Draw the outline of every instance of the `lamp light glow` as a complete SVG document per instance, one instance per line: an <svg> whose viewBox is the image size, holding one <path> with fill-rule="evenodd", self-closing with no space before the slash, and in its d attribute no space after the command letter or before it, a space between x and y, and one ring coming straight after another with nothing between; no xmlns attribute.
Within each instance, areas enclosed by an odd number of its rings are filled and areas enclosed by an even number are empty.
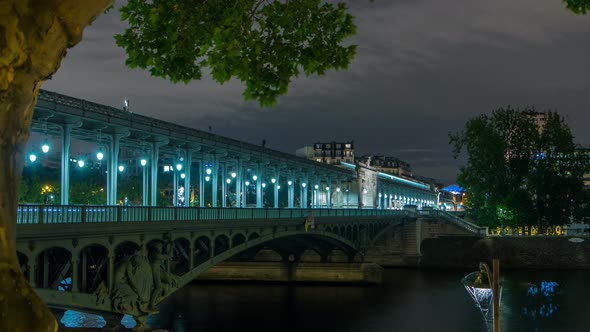
<svg viewBox="0 0 590 332"><path fill-rule="evenodd" d="M185 173L181 173L180 175L181 179L185 179L186 175Z"/></svg>
<svg viewBox="0 0 590 332"><path fill-rule="evenodd" d="M294 183L290 180L288 182L289 187L290 186Z"/></svg>
<svg viewBox="0 0 590 332"><path fill-rule="evenodd" d="M205 178L205 182L206 180L207 182L210 181L210 176L206 176Z"/></svg>
<svg viewBox="0 0 590 332"><path fill-rule="evenodd" d="M45 138L44 140L41 148L43 153L48 153L49 149L50 149L47 139Z"/></svg>
<svg viewBox="0 0 590 332"><path fill-rule="evenodd" d="M317 185L315 185L314 188L317 189L320 187Z"/></svg>
<svg viewBox="0 0 590 332"><path fill-rule="evenodd" d="M123 165L119 165L118 168L119 172L123 172L125 168Z"/></svg>
<svg viewBox="0 0 590 332"><path fill-rule="evenodd" d="M302 187L305 188L306 187L306 183L302 183Z"/></svg>
<svg viewBox="0 0 590 332"><path fill-rule="evenodd" d="M83 160L78 160L78 162L77 162L79 167L81 168L84 167L85 163Z"/></svg>
<svg viewBox="0 0 590 332"><path fill-rule="evenodd" d="M336 189L337 192L340 192L341 190L338 186Z"/></svg>
<svg viewBox="0 0 590 332"><path fill-rule="evenodd" d="M29 159L31 162L35 162L37 158L37 157L34 152L31 152L30 156L29 154Z"/></svg>
<svg viewBox="0 0 590 332"><path fill-rule="evenodd" d="M147 160L143 158L140 160L141 167L142 166L146 166L147 162Z"/></svg>
<svg viewBox="0 0 590 332"><path fill-rule="evenodd" d="M326 191L329 191L330 189L331 188L327 186L326 189Z"/></svg>
<svg viewBox="0 0 590 332"><path fill-rule="evenodd" d="M248 186L250 185L250 182L249 181L245 181L245 185Z"/></svg>
<svg viewBox="0 0 590 332"><path fill-rule="evenodd" d="M182 170L182 166L183 167L181 163L177 163L179 164L176 164L176 168L178 171Z"/></svg>
<svg viewBox="0 0 590 332"><path fill-rule="evenodd" d="M254 180L252 181L257 181L258 177L255 175L253 175L252 179Z"/></svg>
<svg viewBox="0 0 590 332"><path fill-rule="evenodd" d="M212 170L209 168L206 169L206 174L209 175L212 173Z"/></svg>
<svg viewBox="0 0 590 332"><path fill-rule="evenodd" d="M100 161L104 158L104 154L102 148L99 148L99 149L96 155L97 159Z"/></svg>
<svg viewBox="0 0 590 332"><path fill-rule="evenodd" d="M275 178L272 178L271 181L273 184L277 181L276 180Z"/></svg>
<svg viewBox="0 0 590 332"><path fill-rule="evenodd" d="M281 188L281 186L279 185L277 185L277 190Z"/></svg>
<svg viewBox="0 0 590 332"><path fill-rule="evenodd" d="M227 178L229 179L226 179L226 183L229 184L231 183L231 179Z"/></svg>
<svg viewBox="0 0 590 332"><path fill-rule="evenodd" d="M262 183L262 188L265 188L266 187L266 183Z"/></svg>
<svg viewBox="0 0 590 332"><path fill-rule="evenodd" d="M232 178L236 178L237 175L236 172L232 172L231 175Z"/></svg>

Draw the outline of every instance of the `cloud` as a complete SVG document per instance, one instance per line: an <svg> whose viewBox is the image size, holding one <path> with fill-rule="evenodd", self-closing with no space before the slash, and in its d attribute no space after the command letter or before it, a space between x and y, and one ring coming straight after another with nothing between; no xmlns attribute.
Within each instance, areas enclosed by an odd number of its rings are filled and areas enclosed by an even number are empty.
<svg viewBox="0 0 590 332"><path fill-rule="evenodd" d="M448 132L459 130L469 117L508 105L534 105L539 109L557 109L568 117L578 141L584 144L590 143L590 132L584 127L590 120L590 96L587 92L587 80L590 70L589 17L573 15L565 10L561 1L513 0L478 1L450 0L379 0L373 1L347 0L358 26L358 34L348 42L358 45L358 55L348 71L333 71L322 77L301 77L294 80L288 95L280 99L277 108L261 109L255 103L242 101L242 83L234 80L221 86L206 76L203 80L184 85L150 77L147 72L126 68L124 51L116 46L112 37L125 29L116 11L103 15L86 31L84 41L71 50L53 79L45 84L44 88L118 107L125 98L131 99L131 111L203 130L212 125L214 132L258 144L265 138L271 148L293 153L296 148L318 141L354 140L358 155L369 153L389 154L408 160L417 174L454 182L459 163L453 159L448 143Z"/></svg>

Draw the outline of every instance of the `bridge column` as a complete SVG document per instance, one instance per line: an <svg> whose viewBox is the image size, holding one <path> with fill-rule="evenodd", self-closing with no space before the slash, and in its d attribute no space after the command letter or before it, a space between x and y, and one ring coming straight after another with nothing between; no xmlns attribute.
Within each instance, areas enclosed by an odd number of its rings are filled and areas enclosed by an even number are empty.
<svg viewBox="0 0 590 332"><path fill-rule="evenodd" d="M243 188L242 181L242 171L243 173L242 166L242 160L237 158L236 163L236 167L235 171L236 175L235 180L236 204L236 208L245 207L245 204L242 204L243 200L241 196L242 194L243 196L242 186Z"/></svg>
<svg viewBox="0 0 590 332"><path fill-rule="evenodd" d="M27 276L31 287L36 288L37 286L36 274L37 264L31 264L30 260L27 264Z"/></svg>
<svg viewBox="0 0 590 332"><path fill-rule="evenodd" d="M215 154L213 155L212 168L211 180L212 182L212 202L211 206L213 207L217 207L218 191L218 178L219 160L218 156Z"/></svg>
<svg viewBox="0 0 590 332"><path fill-rule="evenodd" d="M247 191L245 185L245 181L247 181L247 174L244 166L243 165L242 161L240 159L239 163L240 167L238 168L238 172L237 176L239 180L238 180L240 187L241 197L241 201L242 201L241 205L242 209L247 207Z"/></svg>
<svg viewBox="0 0 590 332"><path fill-rule="evenodd" d="M158 170L159 152L159 148L161 143L157 142L153 142L151 146L150 167L150 174L151 178L150 185L150 206L157 206L157 182Z"/></svg>
<svg viewBox="0 0 590 332"><path fill-rule="evenodd" d="M292 171L290 171L289 174L289 176L287 180L288 196L288 208L294 208L294 192L295 182L294 180Z"/></svg>
<svg viewBox="0 0 590 332"><path fill-rule="evenodd" d="M108 288L109 292L111 291L114 283L114 262L115 258L111 252L110 250L108 258L107 275Z"/></svg>
<svg viewBox="0 0 590 332"><path fill-rule="evenodd" d="M274 199L274 208L278 208L279 206L279 189L280 179L280 174L275 170L274 176L271 181L273 183Z"/></svg>
<svg viewBox="0 0 590 332"><path fill-rule="evenodd" d="M78 258L79 254L76 253L76 257L74 257L74 253L72 253L72 271L71 284L71 288L72 292L79 292L79 287L78 272L80 263Z"/></svg>
<svg viewBox="0 0 590 332"><path fill-rule="evenodd" d="M253 176L253 181L255 181L256 189L256 206L257 208L261 208L263 207L262 186L261 187L262 181L262 166L258 165L256 173L256 178L255 180Z"/></svg>
<svg viewBox="0 0 590 332"><path fill-rule="evenodd" d="M308 182L306 178L304 178L302 183L301 184L300 188L301 206L302 209L306 209L308 207L307 200L307 195L308 191L307 186L310 185L306 182Z"/></svg>
<svg viewBox="0 0 590 332"><path fill-rule="evenodd" d="M61 205L68 205L69 199L69 176L70 156L71 134L72 124L65 124L61 126L62 131L61 152L61 184L60 197Z"/></svg>
<svg viewBox="0 0 590 332"><path fill-rule="evenodd" d="M191 190L191 180L192 158L192 151L191 149L187 149L185 153L186 167L185 171L184 188L184 196L185 194L184 206L186 207L190 206Z"/></svg>
<svg viewBox="0 0 590 332"><path fill-rule="evenodd" d="M117 205L117 189L118 167L118 158L120 147L120 141L123 136L124 135L115 133L111 135L111 140L109 143L109 158L108 165L107 188L107 205Z"/></svg>
<svg viewBox="0 0 590 332"><path fill-rule="evenodd" d="M321 208L320 198L321 186L321 182L316 182L316 184L314 186L314 207L317 208Z"/></svg>
<svg viewBox="0 0 590 332"><path fill-rule="evenodd" d="M194 243L195 239L190 239L189 250L189 271L191 271L194 267L194 256L195 248Z"/></svg>
<svg viewBox="0 0 590 332"><path fill-rule="evenodd" d="M205 163L201 160L200 159L198 163L199 167L199 207L204 207L205 188L204 181Z"/></svg>
<svg viewBox="0 0 590 332"><path fill-rule="evenodd" d="M331 184L332 183L328 182L326 184L326 206L327 208L331 208L331 190L330 186Z"/></svg>
<svg viewBox="0 0 590 332"><path fill-rule="evenodd" d="M226 180L227 176L227 164L223 163L221 167L221 171L222 189L222 202L221 206L224 208L227 207L227 184Z"/></svg>

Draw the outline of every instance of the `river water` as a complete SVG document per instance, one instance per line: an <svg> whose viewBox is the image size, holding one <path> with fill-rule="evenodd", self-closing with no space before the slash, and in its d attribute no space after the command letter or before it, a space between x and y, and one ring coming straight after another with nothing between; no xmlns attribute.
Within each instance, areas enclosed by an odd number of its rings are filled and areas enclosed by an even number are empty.
<svg viewBox="0 0 590 332"><path fill-rule="evenodd" d="M469 270L450 270L387 269L384 275L384 284L372 286L255 284L195 283L178 292L161 305L159 314L150 317L149 322L152 327L167 329L172 332L213 331L337 331L486 331L486 326L478 309L460 282ZM502 331L590 331L590 271L532 271L502 271L502 283L503 287L501 309ZM62 321L71 326L101 327L104 322L91 316L68 312ZM124 325L131 327L131 321L127 318Z"/></svg>

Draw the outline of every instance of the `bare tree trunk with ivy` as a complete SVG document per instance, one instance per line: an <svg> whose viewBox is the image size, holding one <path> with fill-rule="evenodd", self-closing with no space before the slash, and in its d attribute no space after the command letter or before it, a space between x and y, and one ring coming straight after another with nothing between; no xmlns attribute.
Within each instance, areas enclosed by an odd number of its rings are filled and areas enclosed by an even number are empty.
<svg viewBox="0 0 590 332"><path fill-rule="evenodd" d="M77 44L81 39L84 28L92 22L96 16L102 13L115 0L0 0L0 331L27 331L36 332L57 330L57 324L50 311L27 282L20 270L16 253L16 217L18 201L18 191L24 160L23 150L29 137L31 121L38 92L43 82L51 77L58 69L67 49Z"/></svg>

